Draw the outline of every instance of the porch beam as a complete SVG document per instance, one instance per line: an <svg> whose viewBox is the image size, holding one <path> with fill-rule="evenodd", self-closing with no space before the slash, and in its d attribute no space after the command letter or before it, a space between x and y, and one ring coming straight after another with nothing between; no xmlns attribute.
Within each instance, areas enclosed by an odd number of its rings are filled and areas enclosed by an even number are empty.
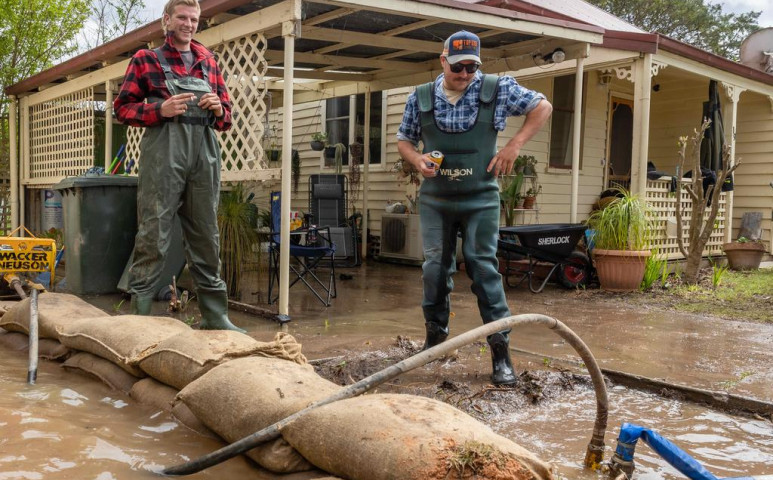
<svg viewBox="0 0 773 480"><path fill-rule="evenodd" d="M370 150L371 136L370 138L371 112L372 105L371 98L371 89L368 87L365 94L364 111L364 131L363 146L362 175L363 179L362 186L363 187L362 198L363 205L362 210L363 239L360 244L360 257L362 261L367 257L367 233L368 211L367 205L368 203L369 177L370 163ZM356 226L356 222L352 227L355 236L357 235ZM384 109L384 105L382 102L382 109Z"/></svg>
<svg viewBox="0 0 773 480"><path fill-rule="evenodd" d="M730 101L730 115L723 115L725 139L729 147L730 159L730 165L723 167L728 168L735 164L737 121L738 105L740 94L746 90L729 83L721 82ZM726 192L724 242L732 242L734 195L733 191ZM725 105L725 111L729 107Z"/></svg>
<svg viewBox="0 0 773 480"><path fill-rule="evenodd" d="M461 20L466 25L499 29L541 36L548 36L598 44L603 41L603 29L573 22L548 18L492 7L477 5L469 5L463 10L457 7L435 3L406 0L382 0L376 4L371 0L316 0L314 2L342 7L358 8L416 18L445 21L458 24ZM463 14L463 20L459 17Z"/></svg>
<svg viewBox="0 0 773 480"><path fill-rule="evenodd" d="M417 63L402 61L392 61L369 58L352 57L335 55L330 55L302 52L296 52L295 59L299 62L303 62L323 64L333 68L357 67L368 68L388 69L410 71L424 71L427 67L422 63ZM283 58L283 53L276 51L268 51L265 58L275 65Z"/></svg>
<svg viewBox="0 0 773 480"><path fill-rule="evenodd" d="M651 86L652 64L652 54L646 53L635 62L633 75L635 80L634 91L634 112L631 179L631 187L632 193L644 195L646 190L646 174L649 143Z"/></svg>
<svg viewBox="0 0 773 480"><path fill-rule="evenodd" d="M105 173L110 173L108 170L111 164L112 156L112 149L113 127L112 119L113 107L113 92L112 81L108 80L105 84L105 115L104 119L105 123L104 163Z"/></svg>
<svg viewBox="0 0 773 480"><path fill-rule="evenodd" d="M283 92L284 105L283 111L281 198L280 209L281 213L280 236L280 249L278 314L289 316L289 281L290 219L292 187L291 180L293 116L293 88L286 88ZM284 72L284 85L294 85L294 70L295 38L300 32L301 0L292 0L286 3L293 5L291 13L296 21L287 21L282 24L282 32L284 40L285 67Z"/></svg>
<svg viewBox="0 0 773 480"><path fill-rule="evenodd" d="M576 62L574 98L574 104L572 140L572 159L571 182L570 221L570 223L577 223L579 180L580 152L582 116L583 80L584 57L579 57Z"/></svg>
<svg viewBox="0 0 773 480"><path fill-rule="evenodd" d="M10 148L9 152L10 158L10 196L11 226L12 230L19 226L19 180L17 132L17 97L12 95L8 97L10 101L9 108L9 144Z"/></svg>
<svg viewBox="0 0 773 480"><path fill-rule="evenodd" d="M769 96L773 96L773 85L767 84L746 78L739 75L722 70L718 68L706 65L691 59L675 55L661 49L658 54L654 55L654 59L658 61L666 64L692 73L696 72L702 76L716 80L720 82L733 84L740 88Z"/></svg>

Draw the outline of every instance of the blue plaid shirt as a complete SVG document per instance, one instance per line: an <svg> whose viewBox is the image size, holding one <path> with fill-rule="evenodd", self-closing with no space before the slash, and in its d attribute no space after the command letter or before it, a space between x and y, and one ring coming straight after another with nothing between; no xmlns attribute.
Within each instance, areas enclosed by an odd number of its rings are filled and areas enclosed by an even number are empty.
<svg viewBox="0 0 773 480"><path fill-rule="evenodd" d="M479 97L482 84L482 74L479 70L464 94L454 106L448 102L442 85L444 74L439 75L435 81L434 113L437 124L441 130L447 133L458 133L468 131L475 125L479 108ZM507 117L524 115L531 111L545 96L538 92L523 87L511 76L502 76L498 84L494 122L495 130L500 131L505 130ZM420 111L417 99L416 90L408 98L402 122L398 130L397 138L417 144L421 137Z"/></svg>

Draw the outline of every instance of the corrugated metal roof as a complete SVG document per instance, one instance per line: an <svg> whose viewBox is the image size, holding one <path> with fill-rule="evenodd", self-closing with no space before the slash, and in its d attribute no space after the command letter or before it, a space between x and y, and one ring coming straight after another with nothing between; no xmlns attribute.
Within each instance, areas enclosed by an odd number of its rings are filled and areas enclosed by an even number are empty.
<svg viewBox="0 0 773 480"><path fill-rule="evenodd" d="M559 13L573 18L577 20L601 27L608 30L613 30L642 33L649 33L589 3L582 0L521 0L527 3Z"/></svg>

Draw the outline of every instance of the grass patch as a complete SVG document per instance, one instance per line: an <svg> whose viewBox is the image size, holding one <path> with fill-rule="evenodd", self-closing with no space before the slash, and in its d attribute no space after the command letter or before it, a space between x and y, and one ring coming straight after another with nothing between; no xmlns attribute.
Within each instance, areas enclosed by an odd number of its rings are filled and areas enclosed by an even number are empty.
<svg viewBox="0 0 773 480"><path fill-rule="evenodd" d="M673 303L673 307L681 311L718 316L738 320L746 320L773 323L773 269L767 268L750 271L736 271L728 270L723 273L721 283L714 288L711 275L696 285L680 285L669 290L665 290L660 294L673 295L677 301Z"/></svg>

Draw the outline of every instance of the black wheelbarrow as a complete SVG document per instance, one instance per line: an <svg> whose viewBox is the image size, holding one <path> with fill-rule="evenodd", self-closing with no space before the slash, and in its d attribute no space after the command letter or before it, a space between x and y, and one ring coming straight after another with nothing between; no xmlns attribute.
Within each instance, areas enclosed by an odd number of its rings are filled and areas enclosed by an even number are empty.
<svg viewBox="0 0 773 480"><path fill-rule="evenodd" d="M534 293L541 292L549 280L555 275L559 284L568 289L580 288L587 285L592 274L592 265L587 255L575 249L579 241L583 237L587 226L580 224L539 224L499 228L498 253L505 261L504 277L508 287L515 287L528 278L529 289ZM550 271L538 287L534 286L535 268L537 262L545 262L554 264ZM521 260L526 258L529 264L514 267L510 260ZM521 274L520 280L511 284L511 277Z"/></svg>

